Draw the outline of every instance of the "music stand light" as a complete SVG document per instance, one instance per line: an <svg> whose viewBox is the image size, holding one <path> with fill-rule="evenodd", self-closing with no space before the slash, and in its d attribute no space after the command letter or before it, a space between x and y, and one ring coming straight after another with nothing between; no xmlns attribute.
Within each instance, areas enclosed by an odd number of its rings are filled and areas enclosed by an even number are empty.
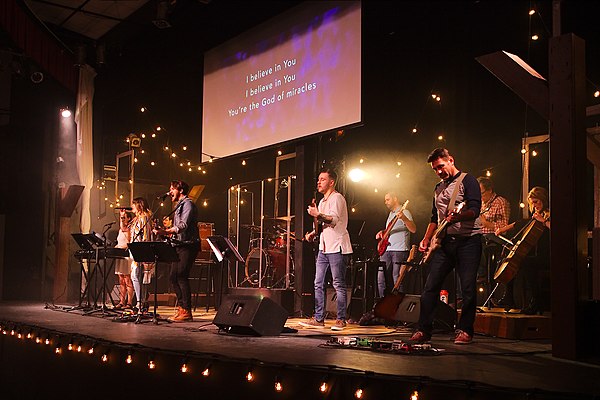
<svg viewBox="0 0 600 400"><path fill-rule="evenodd" d="M173 247L167 242L133 242L128 244L128 248L134 260L138 263L155 263L154 290L154 302L153 323L158 325L157 310L157 285L158 275L157 270L158 266L158 262L172 263L173 262L180 261L178 255L174 247ZM138 273L143 274L143 269L138 267ZM141 310L138 310L138 318L141 314ZM141 298L137 300L141 302Z"/></svg>
<svg viewBox="0 0 600 400"><path fill-rule="evenodd" d="M236 248L228 238L218 235L210 236L206 239L210 246L218 261L221 262L226 258L228 261L233 262L238 261L243 263L245 261Z"/></svg>

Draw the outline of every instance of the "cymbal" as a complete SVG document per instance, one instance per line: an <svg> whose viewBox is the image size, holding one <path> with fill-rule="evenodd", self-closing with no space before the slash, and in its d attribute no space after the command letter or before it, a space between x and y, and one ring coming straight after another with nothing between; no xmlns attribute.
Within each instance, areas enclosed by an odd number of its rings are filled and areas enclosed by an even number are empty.
<svg viewBox="0 0 600 400"><path fill-rule="evenodd" d="M270 220L285 221L291 221L294 217L295 219L295 215L290 215L292 216L272 217L266 217L264 218Z"/></svg>
<svg viewBox="0 0 600 400"><path fill-rule="evenodd" d="M260 230L261 228L260 226L247 224L242 224L241 227L246 229L255 230Z"/></svg>

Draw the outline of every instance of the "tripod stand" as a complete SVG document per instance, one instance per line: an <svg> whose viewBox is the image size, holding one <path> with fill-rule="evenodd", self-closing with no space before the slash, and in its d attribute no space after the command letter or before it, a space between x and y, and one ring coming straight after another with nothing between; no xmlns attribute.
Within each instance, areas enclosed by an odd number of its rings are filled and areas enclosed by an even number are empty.
<svg viewBox="0 0 600 400"><path fill-rule="evenodd" d="M179 258L174 248L168 242L133 242L129 244L129 248L134 260L138 263L151 262L155 262L155 268L158 268L158 263L161 262L170 263L179 261ZM157 280L158 276L155 272L154 283L154 303L152 323L158 324L157 307L157 288L158 290ZM141 323L141 310L139 310L136 323ZM140 272L143 274L142 268L139 268Z"/></svg>

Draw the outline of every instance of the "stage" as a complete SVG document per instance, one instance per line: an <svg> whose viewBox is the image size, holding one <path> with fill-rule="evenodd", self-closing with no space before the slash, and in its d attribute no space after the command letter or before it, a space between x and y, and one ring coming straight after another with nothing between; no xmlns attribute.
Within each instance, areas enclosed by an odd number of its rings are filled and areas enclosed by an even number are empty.
<svg viewBox="0 0 600 400"><path fill-rule="evenodd" d="M120 398L137 395L154 398L198 397L205 398L232 398L237 395L246 398L352 398L360 387L364 399L385 398L408 399L416 389L421 399L435 398L570 399L600 397L600 365L552 358L550 341L546 339L516 340L476 334L471 345L454 345L452 332L440 332L434 335L431 347L403 346L412 330L402 324L394 327L349 325L341 332L330 331L333 320L327 320L325 329L307 329L299 325L301 318L287 318L284 332L276 336L244 336L224 333L212 323L216 311L199 307L194 313L194 322L169 323L161 319L173 313L173 307L159 306L157 324L149 316L140 323L106 309L87 310L40 303L17 303L3 302L0 309L2 364L0 379L4 394L28 398ZM330 384L324 394L318 391L322 380ZM246 377L250 370L255 378L250 383ZM282 385L280 393L275 389L277 380ZM87 353L93 346L94 354Z"/></svg>

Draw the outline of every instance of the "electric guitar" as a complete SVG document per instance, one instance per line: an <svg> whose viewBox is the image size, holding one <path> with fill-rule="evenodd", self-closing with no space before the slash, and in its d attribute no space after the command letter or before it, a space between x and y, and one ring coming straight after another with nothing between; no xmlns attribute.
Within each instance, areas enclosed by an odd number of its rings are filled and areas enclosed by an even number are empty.
<svg viewBox="0 0 600 400"><path fill-rule="evenodd" d="M388 320L394 320L398 308L405 296L405 293L399 291L399 288L405 276L406 272L410 270L414 266L418 266L418 263L413 262L417 251L417 245L412 245L409 255L406 261L402 263L399 276L392 290L377 302L373 310L373 314L378 318L382 318Z"/></svg>
<svg viewBox="0 0 600 400"><path fill-rule="evenodd" d="M427 250L424 254L422 260L421 258L420 264L427 264L430 260L433 254L437 249L441 247L441 243L444 236L446 230L449 224L445 218L439 225L436 230L430 242ZM455 213L459 213L465 205L465 202L461 202L453 211Z"/></svg>
<svg viewBox="0 0 600 400"><path fill-rule="evenodd" d="M382 256L385 252L390 243L389 240L390 233L392 229L406 208L410 200L406 200L399 211L398 211L393 219L392 219L383 233L381 238L379 241L377 246L379 255Z"/></svg>

